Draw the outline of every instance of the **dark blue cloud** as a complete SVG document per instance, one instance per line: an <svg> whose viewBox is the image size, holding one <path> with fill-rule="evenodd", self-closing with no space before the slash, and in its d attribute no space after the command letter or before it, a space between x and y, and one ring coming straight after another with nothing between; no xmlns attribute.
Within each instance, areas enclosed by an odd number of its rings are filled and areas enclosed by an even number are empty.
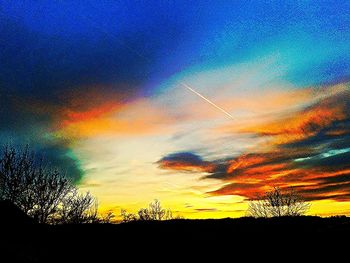
<svg viewBox="0 0 350 263"><path fill-rule="evenodd" d="M350 149L349 147L347 152L340 152L338 153L336 152L341 150L331 150L328 152L333 152L333 155L327 156L327 152L314 156L310 156L302 161L298 161L297 164L294 163L293 167L298 168L302 168L306 169L311 168L316 168L323 171L329 171L340 170L350 168Z"/></svg>
<svg viewBox="0 0 350 263"><path fill-rule="evenodd" d="M171 162L176 163L187 164L195 166L200 166L204 164L205 164L204 160L198 155L194 153L190 152L179 152L177 153L172 153L164 157L158 161L159 163L164 162Z"/></svg>
<svg viewBox="0 0 350 263"><path fill-rule="evenodd" d="M206 161L199 155L195 153L191 152L178 152L176 153L172 153L167 155L160 159L157 163L161 169L175 170L180 171L205 172L210 174L204 177L207 178L212 178L223 179L229 176L227 173L227 169L229 165L228 160L222 160Z"/></svg>
<svg viewBox="0 0 350 263"><path fill-rule="evenodd" d="M152 72L151 61L162 48L157 38L152 40L152 45L146 45L151 36L144 32L134 36L130 35L118 38L112 36L99 33L97 37L91 39L89 35L70 38L63 36L52 36L31 30L22 24L11 20L2 18L0 26L0 58L1 64L0 77L1 89L19 92L23 95L29 94L34 97L58 100L58 94L68 89L78 89L82 86L86 86L102 84L113 85L116 90L127 87L131 93L140 88L141 85L148 81ZM147 59L140 58L137 54L140 50ZM144 51L140 49L141 45L149 48Z"/></svg>
<svg viewBox="0 0 350 263"><path fill-rule="evenodd" d="M175 19L153 12L152 19L148 19L149 11L144 13L149 7L134 10L122 5L113 5L114 9L109 13L110 4L94 8L94 4L85 2L57 3L51 1L33 2L34 3L16 2L1 3L0 16L0 144L10 143L22 146L29 143L34 150L44 156L50 164L60 168L77 181L82 177L80 163L70 150L69 143L65 139L51 136L50 130L54 124L56 112L51 106L59 109L66 106L65 94L75 94L82 97L87 87L98 86L101 93L105 93L104 86L109 86L109 91L124 94L120 99L131 98L147 92L143 90L144 86L157 71L153 64L163 53L169 53L172 48L177 45L183 28ZM41 111L33 111L29 105L34 102ZM90 101L86 101L86 105L93 106Z"/></svg>

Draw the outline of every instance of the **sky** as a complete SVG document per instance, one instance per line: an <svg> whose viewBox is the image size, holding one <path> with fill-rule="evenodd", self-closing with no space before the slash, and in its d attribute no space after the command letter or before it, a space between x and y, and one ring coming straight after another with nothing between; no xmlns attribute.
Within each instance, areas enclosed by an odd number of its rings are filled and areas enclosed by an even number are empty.
<svg viewBox="0 0 350 263"><path fill-rule="evenodd" d="M216 218L245 216L248 202L272 188L293 189L312 205L309 214L325 216L337 214L350 214L350 1L117 1L6 1L0 0L0 144L29 145L51 165L60 169L72 179L82 191L89 191L98 198L102 211L112 210L119 215L121 207L133 213L156 198L175 213L188 218Z"/></svg>

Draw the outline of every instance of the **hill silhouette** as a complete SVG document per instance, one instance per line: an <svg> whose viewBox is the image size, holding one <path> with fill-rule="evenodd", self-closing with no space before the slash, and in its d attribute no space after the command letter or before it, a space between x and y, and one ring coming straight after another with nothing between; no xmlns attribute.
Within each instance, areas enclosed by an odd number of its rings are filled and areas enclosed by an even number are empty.
<svg viewBox="0 0 350 263"><path fill-rule="evenodd" d="M105 260L116 262L118 258L126 256L134 260L145 260L144 257L162 257L157 253L164 253L173 259L182 260L183 254L202 257L215 251L228 251L234 249L240 252L252 250L271 251L270 253L286 250L289 254L294 249L307 251L313 245L330 248L330 246L343 246L347 243L341 242L350 235L350 218L344 217L323 218L310 216L271 218L251 218L192 220L181 219L166 221L141 221L119 224L95 224L61 225L27 224L32 221L27 219L13 206L5 203L1 205L13 220L11 225L2 223L1 228L2 238L6 240L2 254L3 257L10 258L14 261L31 262L66 262L70 261L81 262L101 262ZM1 210L2 217L6 217L3 210Z"/></svg>
<svg viewBox="0 0 350 263"><path fill-rule="evenodd" d="M24 225L33 224L36 222L31 218L15 205L9 201L5 200L1 200L0 203L0 212L1 210L0 223L2 225Z"/></svg>

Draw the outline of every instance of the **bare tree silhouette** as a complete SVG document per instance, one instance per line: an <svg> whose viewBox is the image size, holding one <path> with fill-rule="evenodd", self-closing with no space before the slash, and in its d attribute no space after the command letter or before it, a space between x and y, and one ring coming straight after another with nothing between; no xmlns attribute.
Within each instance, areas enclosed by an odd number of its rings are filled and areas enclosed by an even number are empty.
<svg viewBox="0 0 350 263"><path fill-rule="evenodd" d="M150 219L153 220L163 220L166 212L164 208L161 207L161 204L159 200L155 199L154 201L149 204L149 211Z"/></svg>
<svg viewBox="0 0 350 263"><path fill-rule="evenodd" d="M51 169L44 166L42 159L36 160L33 152L30 151L28 146L22 150L18 150L14 147L5 146L0 157L0 199L9 201L16 205L28 215L35 219L40 223L77 223L90 222L97 219L97 201L88 193L85 195L78 194L77 188L67 177L63 175L56 169Z"/></svg>
<svg viewBox="0 0 350 263"><path fill-rule="evenodd" d="M272 191L267 192L264 196L260 198L258 196L257 200L250 201L247 212L247 216L258 217L270 217L293 216L298 216L303 215L310 209L310 204L306 202L293 190L283 193L279 187L275 187Z"/></svg>
<svg viewBox="0 0 350 263"><path fill-rule="evenodd" d="M72 189L65 197L62 201L61 205L58 210L58 218L59 223L81 224L82 223L95 223L99 222L98 215L97 217L98 204L95 198L88 192L85 194L80 194L76 189Z"/></svg>

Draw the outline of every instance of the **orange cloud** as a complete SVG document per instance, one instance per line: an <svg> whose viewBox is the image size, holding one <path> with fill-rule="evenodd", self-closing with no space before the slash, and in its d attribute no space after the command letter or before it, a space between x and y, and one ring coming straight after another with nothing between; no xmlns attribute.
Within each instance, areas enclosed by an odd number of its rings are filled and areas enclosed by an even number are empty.
<svg viewBox="0 0 350 263"><path fill-rule="evenodd" d="M63 95L64 106L58 109L54 115L55 123L54 131L57 136L72 138L84 138L102 135L135 135L156 134L164 132L173 121L164 110L157 108L151 102L146 99L140 99L128 100L126 94L116 93L109 89L101 90L97 88L91 88L82 92Z"/></svg>
<svg viewBox="0 0 350 263"><path fill-rule="evenodd" d="M179 162L164 165L160 168L180 170L188 168L188 170L199 169L208 173L204 178L213 178L222 180L227 183L217 190L209 192L210 195L238 195L249 199L253 199L263 194L273 186L277 186L283 189L292 187L308 200L332 199L338 201L350 201L350 132L349 128L350 118L350 92L346 85L342 85L323 89L329 93L318 97L314 102L301 109L291 111L282 118L262 124L242 128L240 132L249 133L258 137L266 137L270 139L251 151L225 160L216 160L202 164L197 162L202 159L198 156L190 163L184 158ZM188 165L195 163L194 167Z"/></svg>
<svg viewBox="0 0 350 263"><path fill-rule="evenodd" d="M226 99L225 103L221 102L220 105L227 109L238 110L248 113L244 119L216 128L219 133L254 133L264 135L274 136L283 134L288 136L290 140L296 140L308 132L313 132L313 129L327 125L334 119L338 119L344 117L344 105L349 95L348 83L337 84L339 85L293 90L268 90L260 93L258 97L243 96L243 98Z"/></svg>
<svg viewBox="0 0 350 263"><path fill-rule="evenodd" d="M59 128L64 128L72 125L96 120L104 117L123 108L125 106L123 102L125 95L114 92L111 88L99 87L88 87L84 89L82 88L76 90L74 89L68 93L61 95L62 106L56 114L56 118Z"/></svg>
<svg viewBox="0 0 350 263"><path fill-rule="evenodd" d="M200 172L212 172L214 169L215 167L216 166L210 163L204 163L200 165L196 165L188 163L180 162L166 161L162 161L159 165L159 167L163 169L167 169L181 171Z"/></svg>
<svg viewBox="0 0 350 263"><path fill-rule="evenodd" d="M268 123L255 126L246 127L241 129L240 132L257 134L261 136L270 136L274 140L273 144L281 144L295 142L317 134L320 130L328 126L337 121L344 120L347 116L347 100L350 96L349 90L344 90L334 96L325 98L313 105L305 109L298 112L292 112L288 114L293 116L287 116ZM338 133L342 132L338 130L336 131L332 131L332 133Z"/></svg>
<svg viewBox="0 0 350 263"><path fill-rule="evenodd" d="M257 164L265 160L265 157L256 155L243 154L243 155L239 157L236 159L229 161L229 165L227 169L227 173L232 173L239 168L241 169L244 168Z"/></svg>
<svg viewBox="0 0 350 263"><path fill-rule="evenodd" d="M344 119L346 115L344 111L344 105L329 105L325 104L323 105L318 105L312 108L296 114L292 117L287 118L264 125L255 127L251 127L246 129L242 129L242 132L254 133L266 136L274 136L275 142L278 144L286 143L304 139L317 133L319 130L335 121Z"/></svg>
<svg viewBox="0 0 350 263"><path fill-rule="evenodd" d="M106 103L84 111L74 111L70 109L65 109L62 117L63 121L61 125L64 127L64 126L68 126L75 123L84 122L100 118L113 112L115 112L122 106L117 103L107 102Z"/></svg>
<svg viewBox="0 0 350 263"><path fill-rule="evenodd" d="M73 121L71 118L62 122L59 132L69 136L80 137L89 137L103 135L134 135L157 134L164 132L168 128L167 124L171 121L165 113L152 107L152 105L146 101L138 100L119 107L117 105L114 107L107 104L84 113L73 114Z"/></svg>
<svg viewBox="0 0 350 263"><path fill-rule="evenodd" d="M281 177L274 177L275 172L268 170L266 174L262 173L258 173L254 176L245 178L245 176L243 175L234 179L231 183L209 193L212 195L237 195L242 196L248 199L254 199L262 195L273 186L277 186L283 189L293 188L297 191L307 200L314 200L331 199L339 201L350 201L350 170L348 169L332 172L326 171L324 172L311 169L310 170L296 169L286 169Z"/></svg>

